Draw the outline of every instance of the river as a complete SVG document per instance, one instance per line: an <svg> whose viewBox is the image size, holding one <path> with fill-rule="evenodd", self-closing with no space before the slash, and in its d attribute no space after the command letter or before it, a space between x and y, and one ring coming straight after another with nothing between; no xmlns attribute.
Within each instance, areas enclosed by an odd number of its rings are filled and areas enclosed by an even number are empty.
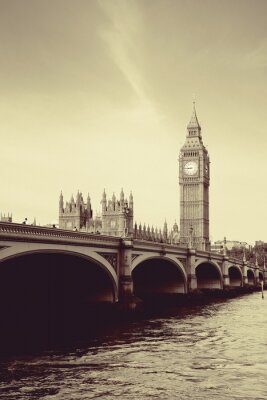
<svg viewBox="0 0 267 400"><path fill-rule="evenodd" d="M267 399L267 298L262 299L260 292L233 299L217 301L210 304L173 309L145 319L123 323L117 326L109 327L96 338L88 340L88 343L65 351L48 351L38 355L3 358L0 364L0 398L7 400L27 399L64 400L102 399L109 400L120 398L122 400L171 399L232 399Z"/></svg>

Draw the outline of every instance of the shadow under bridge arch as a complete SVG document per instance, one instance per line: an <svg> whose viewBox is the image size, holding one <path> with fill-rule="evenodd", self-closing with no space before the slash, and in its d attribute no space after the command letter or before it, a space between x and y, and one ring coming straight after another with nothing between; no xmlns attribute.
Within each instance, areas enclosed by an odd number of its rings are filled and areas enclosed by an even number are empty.
<svg viewBox="0 0 267 400"><path fill-rule="evenodd" d="M13 255L1 261L0 266L0 316L2 324L0 350L4 347L7 351L27 351L32 348L46 348L58 343L61 345L75 338L81 338L85 335L92 332L100 322L101 313L115 301L117 294L116 283L107 269L98 261L87 256L76 253L51 250L33 251L22 254Z"/></svg>
<svg viewBox="0 0 267 400"><path fill-rule="evenodd" d="M118 300L118 279L115 271L105 258L94 252L86 251L74 251L67 249L56 249L50 246L39 248L33 244L29 244L27 251L21 252L16 252L16 249L8 249L5 255L0 262L0 284L3 284L2 274L6 274L6 278L14 273L14 278L18 279L22 282L27 279L27 283L36 278L40 283L42 277L44 282L49 277L51 282L56 278L60 285L70 286L67 290L70 296L71 290L79 287L81 292L83 287L87 294L87 302L105 301L114 302Z"/></svg>
<svg viewBox="0 0 267 400"><path fill-rule="evenodd" d="M176 294L186 294L187 282L186 274L182 263L175 259L168 257L157 257L153 256L143 257L141 256L134 260L132 274L133 281L134 295L141 298L157 295Z"/></svg>
<svg viewBox="0 0 267 400"><path fill-rule="evenodd" d="M230 266L228 270L229 280L229 285L235 287L242 287L243 285L243 278L241 268L233 265L231 266Z"/></svg>
<svg viewBox="0 0 267 400"><path fill-rule="evenodd" d="M222 289L223 287L223 280L222 273L220 268L215 262L207 261L201 261L196 264L195 270L197 281L197 288L200 289Z"/></svg>
<svg viewBox="0 0 267 400"><path fill-rule="evenodd" d="M248 285L249 285L253 286L255 283L255 275L253 270L252 269L248 269L247 271L247 275Z"/></svg>

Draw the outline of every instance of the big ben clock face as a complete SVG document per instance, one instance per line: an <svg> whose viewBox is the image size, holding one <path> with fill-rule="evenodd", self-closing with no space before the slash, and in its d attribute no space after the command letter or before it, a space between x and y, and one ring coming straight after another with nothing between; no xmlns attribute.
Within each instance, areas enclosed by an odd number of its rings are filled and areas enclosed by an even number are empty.
<svg viewBox="0 0 267 400"><path fill-rule="evenodd" d="M184 173L187 175L191 176L196 174L198 170L198 163L195 161L190 161L184 164Z"/></svg>

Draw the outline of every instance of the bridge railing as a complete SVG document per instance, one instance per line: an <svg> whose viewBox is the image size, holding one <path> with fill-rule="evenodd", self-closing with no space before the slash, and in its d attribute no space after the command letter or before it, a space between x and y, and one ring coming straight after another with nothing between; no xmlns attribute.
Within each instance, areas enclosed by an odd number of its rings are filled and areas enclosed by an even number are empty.
<svg viewBox="0 0 267 400"><path fill-rule="evenodd" d="M117 244L121 238L103 235L95 233L89 233L76 231L72 231L64 230L52 227L45 227L30 225L11 223L4 222L0 222L0 241L2 237L3 238L21 238L21 239L29 237L42 238L61 239L65 239L85 241L106 241Z"/></svg>

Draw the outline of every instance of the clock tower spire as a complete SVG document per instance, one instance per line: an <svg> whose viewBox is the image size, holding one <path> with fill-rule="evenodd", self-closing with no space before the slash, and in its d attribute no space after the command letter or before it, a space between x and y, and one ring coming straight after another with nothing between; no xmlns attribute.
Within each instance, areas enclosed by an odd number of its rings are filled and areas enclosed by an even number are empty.
<svg viewBox="0 0 267 400"><path fill-rule="evenodd" d="M190 244L195 248L201 250L209 250L210 246L209 237L209 185L210 181L209 156L207 150L202 141L201 127L198 120L195 107L195 102L193 102L193 112L189 123L187 126L187 133L185 143L181 149L179 159L179 173L180 195L180 239L181 243Z"/></svg>
<svg viewBox="0 0 267 400"><path fill-rule="evenodd" d="M198 120L196 113L195 105L195 101L193 101L193 110L191 118L189 124L188 123L187 128L188 134L187 132L187 137L194 136L199 136L197 137L201 138L201 127Z"/></svg>

